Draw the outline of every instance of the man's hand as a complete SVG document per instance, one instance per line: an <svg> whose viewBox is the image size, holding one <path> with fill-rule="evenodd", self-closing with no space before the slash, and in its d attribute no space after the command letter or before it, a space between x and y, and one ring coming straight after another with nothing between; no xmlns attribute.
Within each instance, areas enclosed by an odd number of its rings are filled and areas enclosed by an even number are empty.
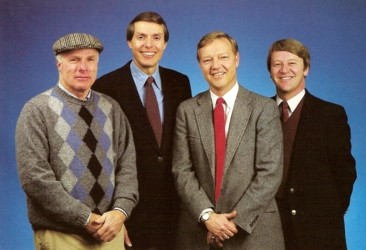
<svg viewBox="0 0 366 250"><path fill-rule="evenodd" d="M101 217L100 215L93 213L92 213L88 224L85 227L85 228L88 233L93 234L99 230L102 226L103 225L95 221L97 220Z"/></svg>
<svg viewBox="0 0 366 250"><path fill-rule="evenodd" d="M98 224L102 225L97 231L92 234L94 238L101 241L108 242L114 239L115 237L120 231L126 219L126 218L125 214L118 210L113 210L105 213L97 219L95 221L96 224Z"/></svg>
<svg viewBox="0 0 366 250"><path fill-rule="evenodd" d="M214 249L221 248L223 248L223 243L216 237L210 232L208 232L207 235L207 244L211 245Z"/></svg>
<svg viewBox="0 0 366 250"><path fill-rule="evenodd" d="M205 224L209 232L211 232L214 236L210 235L210 243L213 236L214 238L215 236L215 240L218 239L219 241L223 241L229 239L229 238L234 236L238 231L236 227L236 224L231 220L237 216L237 212L233 210L233 212L226 214L220 214L212 213L207 221L205 221Z"/></svg>

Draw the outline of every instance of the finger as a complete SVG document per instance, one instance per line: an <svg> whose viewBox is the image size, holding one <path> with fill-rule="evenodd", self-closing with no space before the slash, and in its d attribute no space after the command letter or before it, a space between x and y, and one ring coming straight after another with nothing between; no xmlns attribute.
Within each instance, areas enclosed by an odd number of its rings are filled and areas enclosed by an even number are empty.
<svg viewBox="0 0 366 250"><path fill-rule="evenodd" d="M128 232L126 228L124 226L125 231L124 229L124 240L125 244L129 247L132 247L132 243L130 239L129 238Z"/></svg>
<svg viewBox="0 0 366 250"><path fill-rule="evenodd" d="M220 248L223 248L223 244L222 241L220 241L216 236L215 240L215 244Z"/></svg>

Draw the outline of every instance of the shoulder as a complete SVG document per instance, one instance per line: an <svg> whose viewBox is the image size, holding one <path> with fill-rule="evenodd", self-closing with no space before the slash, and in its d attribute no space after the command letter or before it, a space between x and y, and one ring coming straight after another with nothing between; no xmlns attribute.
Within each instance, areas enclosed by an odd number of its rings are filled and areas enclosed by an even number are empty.
<svg viewBox="0 0 366 250"><path fill-rule="evenodd" d="M101 83L101 82L110 81L116 79L122 78L125 74L131 74L130 69L130 65L131 61L130 61L123 66L110 72L103 75L97 79L94 85L97 85Z"/></svg>
<svg viewBox="0 0 366 250"><path fill-rule="evenodd" d="M159 67L159 72L162 78L179 79L183 79L188 81L188 76L178 71L171 69L160 66Z"/></svg>
<svg viewBox="0 0 366 250"><path fill-rule="evenodd" d="M325 114L331 114L335 112L341 112L341 113L345 112L345 111L344 107L338 104L328 101L322 99L311 94L307 91L305 97L304 102L305 100L304 104L310 105L315 108L315 109L320 111Z"/></svg>
<svg viewBox="0 0 366 250"><path fill-rule="evenodd" d="M272 98L264 96L249 90L244 87L240 85L239 87L238 98L237 97L238 100L243 101L249 105L253 106L254 107L267 106L267 105L275 107L277 107L276 103Z"/></svg>

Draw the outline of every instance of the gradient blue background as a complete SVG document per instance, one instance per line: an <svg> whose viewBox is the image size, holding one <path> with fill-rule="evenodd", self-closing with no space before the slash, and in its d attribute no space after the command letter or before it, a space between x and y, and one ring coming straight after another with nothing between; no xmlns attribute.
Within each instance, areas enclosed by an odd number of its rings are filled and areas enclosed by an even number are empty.
<svg viewBox="0 0 366 250"><path fill-rule="evenodd" d="M64 34L75 32L85 32L94 34L103 41L105 48L101 56L99 71L100 76L120 66L130 59L131 55L125 41L125 31L128 23L137 13L148 10L158 11L165 19L170 31L171 37L161 65L175 69L189 75L194 95L208 88L202 76L195 57L197 41L205 34L214 30L221 30L230 34L238 41L241 59L238 72L239 82L249 89L267 96L272 96L275 91L266 68L266 59L268 47L276 40L287 37L293 37L303 42L310 49L312 66L307 81L307 88L313 94L327 100L343 105L347 111L352 132L352 151L357 163L358 178L355 184L350 207L345 217L348 243L349 249L366 249L366 221L365 217L366 201L365 188L366 184L365 159L366 89L366 0L259 0L255 1L243 0L190 0L186 1L158 0L108 0L102 1L48 0L0 0L0 210L0 249L33 249L33 235L27 218L25 196L20 186L16 171L14 134L17 117L24 103L33 96L55 85L58 77L51 47L54 41Z"/></svg>

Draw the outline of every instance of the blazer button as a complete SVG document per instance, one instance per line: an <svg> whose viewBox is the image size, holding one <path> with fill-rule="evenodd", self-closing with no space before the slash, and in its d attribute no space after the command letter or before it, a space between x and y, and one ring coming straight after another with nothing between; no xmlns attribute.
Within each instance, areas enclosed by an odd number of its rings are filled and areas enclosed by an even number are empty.
<svg viewBox="0 0 366 250"><path fill-rule="evenodd" d="M292 195L295 191L295 189L293 188L292 189L291 187L290 192Z"/></svg>
<svg viewBox="0 0 366 250"><path fill-rule="evenodd" d="M296 213L296 210L291 210L291 214L294 215L296 215L297 211Z"/></svg>
<svg viewBox="0 0 366 250"><path fill-rule="evenodd" d="M163 157L159 156L157 159L159 163L162 163L163 161Z"/></svg>

